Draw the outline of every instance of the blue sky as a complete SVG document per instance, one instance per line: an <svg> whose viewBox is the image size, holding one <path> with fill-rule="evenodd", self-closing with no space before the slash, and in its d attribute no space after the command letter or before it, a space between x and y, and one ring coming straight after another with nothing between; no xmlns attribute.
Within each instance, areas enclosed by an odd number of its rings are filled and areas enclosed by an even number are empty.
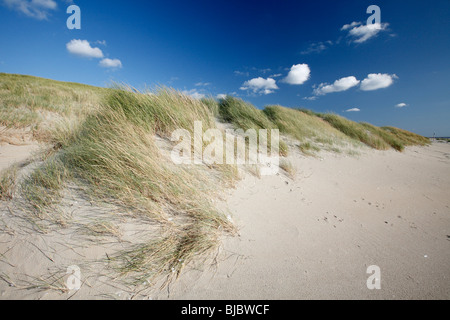
<svg viewBox="0 0 450 320"><path fill-rule="evenodd" d="M357 121L365 121L378 125L393 125L428 136L450 136L450 94L449 85L450 63L450 0L420 1L376 1L354 0L332 1L236 1L232 0L196 1L126 1L10 0L0 0L0 72L27 74L58 80L85 83L100 86L108 86L114 81L129 84L141 89L158 85L171 86L194 96L230 94L240 97L261 108L269 104L278 104L289 107L304 107L320 112L332 111ZM65 24L69 16L66 11L70 4L75 4L81 8L81 30L69 30ZM367 7L377 5L381 11L381 20L374 25L367 25Z"/></svg>

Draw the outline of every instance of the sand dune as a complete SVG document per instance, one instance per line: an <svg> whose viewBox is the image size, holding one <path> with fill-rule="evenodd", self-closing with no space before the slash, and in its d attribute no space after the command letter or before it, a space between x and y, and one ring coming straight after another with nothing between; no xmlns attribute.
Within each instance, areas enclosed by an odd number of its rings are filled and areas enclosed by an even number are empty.
<svg viewBox="0 0 450 320"><path fill-rule="evenodd" d="M192 271L175 285L169 298L180 299L449 299L450 294L450 145L436 143L429 147L410 147L403 153L391 151L369 151L357 158L322 153L322 159L306 158L297 155L290 158L299 171L294 182L282 176L257 178L247 177L231 194L227 202L240 228L240 238L226 239L218 267L203 273ZM366 283L369 276L366 272L369 265L378 265L381 270L381 290L368 290Z"/></svg>
<svg viewBox="0 0 450 320"><path fill-rule="evenodd" d="M248 175L234 189L230 189L223 202L217 205L230 210L239 229L240 237L226 238L214 264L197 269L187 268L178 281L162 291L156 289L141 291L109 278L104 264L91 262L104 258L105 254L121 248L126 243L144 239L151 230L139 230L141 225L137 218L121 217L121 228L125 231L120 241L92 242L81 238L74 227L47 234L35 234L24 228L24 221L9 208L2 207L0 244L1 262L0 299L22 298L33 299L93 299L304 299L448 299L450 295L450 144L435 143L427 147L409 147L405 152L364 150L360 156L350 156L321 152L319 157L306 157L296 152L288 157L298 172L293 180L283 173L276 176L256 177ZM96 208L82 199L72 198L64 202L65 208L73 208L75 227L92 216L115 219L107 208ZM83 286L79 291L59 292L64 279L56 279L52 274L65 274L64 268L72 264L79 264L83 270ZM369 290L365 284L369 276L366 272L369 265L378 265L381 270L381 290ZM28 148L21 155L8 152L2 163L13 158L21 161L27 154ZM88 211L76 211L77 206L90 207ZM3 146L2 153L14 148Z"/></svg>

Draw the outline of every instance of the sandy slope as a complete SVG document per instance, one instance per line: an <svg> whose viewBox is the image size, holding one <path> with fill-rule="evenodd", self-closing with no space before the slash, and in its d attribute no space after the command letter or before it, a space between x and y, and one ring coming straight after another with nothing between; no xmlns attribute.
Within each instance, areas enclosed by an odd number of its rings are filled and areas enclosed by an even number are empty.
<svg viewBox="0 0 450 320"><path fill-rule="evenodd" d="M231 191L222 206L229 207L240 230L240 238L225 238L223 249L217 257L218 266L201 271L189 270L178 281L163 292L129 294L125 288L104 277L98 278L91 274L79 292L68 292L25 290L17 284L23 275L35 277L58 270L63 272L67 266L85 261L104 258L104 254L143 237L137 228L143 225L128 217L121 218L124 235L120 242L111 239L95 244L76 235L77 225L97 214L116 219L109 210L101 209L77 210L83 200L73 197L65 200L76 222L73 227L46 235L33 234L22 228L23 221L6 210L1 211L0 258L0 299L20 298L37 299L96 298L209 299L340 299L348 298L379 299L431 298L448 299L450 294L450 144L435 144L429 147L409 147L404 153L369 151L357 158L323 153L321 159L293 155L290 160L298 170L294 181L282 175L259 178L248 176ZM366 286L368 265L378 265L381 269L381 290L368 290ZM93 267L100 271L104 266L100 264ZM88 272L80 265L84 275ZM84 203L85 208L92 204Z"/></svg>
<svg viewBox="0 0 450 320"><path fill-rule="evenodd" d="M299 172L294 182L281 176L258 179L247 177L231 195L228 203L241 230L239 239L229 239L225 241L223 256L229 257L221 262L216 270L203 273L192 272L182 279L172 290L171 298L178 299L409 299L450 299L450 144L435 144L430 147L409 147L404 153L371 151L358 158L353 158L323 154L323 160L295 157L294 162ZM381 270L381 290L368 290L366 283L369 276L366 272L369 265L378 265Z"/></svg>
<svg viewBox="0 0 450 320"><path fill-rule="evenodd" d="M38 144L21 145L17 146L18 145L11 145L7 144L5 145L0 145L0 170L6 169L11 165L15 163L20 163L24 161L31 156L33 152L38 150Z"/></svg>

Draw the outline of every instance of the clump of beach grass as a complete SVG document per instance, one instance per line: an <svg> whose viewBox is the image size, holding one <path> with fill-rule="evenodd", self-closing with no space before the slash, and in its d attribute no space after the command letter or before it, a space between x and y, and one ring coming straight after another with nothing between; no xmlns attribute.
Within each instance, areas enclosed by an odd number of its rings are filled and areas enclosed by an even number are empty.
<svg viewBox="0 0 450 320"><path fill-rule="evenodd" d="M351 144L352 142L346 136L319 117L313 112L308 110L292 109L276 105L272 106L267 106L264 110L264 112L273 123L279 128L282 133L287 134L291 136L300 142L300 150L307 155L312 155L319 150L332 148L335 145L341 146L345 144Z"/></svg>
<svg viewBox="0 0 450 320"><path fill-rule="evenodd" d="M90 236L101 237L111 237L120 238L121 234L121 232L117 225L110 221L102 220L97 220L92 222L91 222L82 226L82 232Z"/></svg>
<svg viewBox="0 0 450 320"><path fill-rule="evenodd" d="M251 129L259 130L262 129L267 129L269 134L268 139L268 147L270 148L271 137L270 136L270 129L279 129L267 116L263 111L256 108L252 105L240 99L228 96L219 101L219 113L223 121L231 123L237 128L245 131ZM288 147L286 143L280 139L279 149L280 155L285 156L288 154Z"/></svg>
<svg viewBox="0 0 450 320"><path fill-rule="evenodd" d="M30 210L33 219L42 220L46 220L61 224L65 223L61 215L56 215L57 210L55 210L61 199L63 190L66 182L69 178L70 174L65 165L58 157L51 157L38 167L33 170L21 183L21 193L26 201L27 206Z"/></svg>
<svg viewBox="0 0 450 320"><path fill-rule="evenodd" d="M383 127L380 129L382 129L393 135L398 139L406 146L410 146L417 145L424 146L430 144L430 139L427 138L409 131L393 127Z"/></svg>
<svg viewBox="0 0 450 320"><path fill-rule="evenodd" d="M315 152L319 152L320 150L320 148L310 142L304 142L306 143L301 143L299 146L300 151L306 155L310 155L311 156L315 155Z"/></svg>
<svg viewBox="0 0 450 320"><path fill-rule="evenodd" d="M403 142L399 139L392 133L387 130L382 130L384 129L375 126L368 123L361 123L361 125L371 132L371 133L379 136L380 137L393 148L398 151L403 151L405 146Z"/></svg>
<svg viewBox="0 0 450 320"><path fill-rule="evenodd" d="M0 172L0 200L11 200L13 197L15 192L18 175L19 170L17 165L13 165L9 167Z"/></svg>
<svg viewBox="0 0 450 320"><path fill-rule="evenodd" d="M292 179L295 179L296 169L288 159L284 158L283 157L280 161L279 167Z"/></svg>
<svg viewBox="0 0 450 320"><path fill-rule="evenodd" d="M354 122L342 117L335 114L321 114L322 118L329 123L334 127L339 130L346 135L353 139L358 140L370 147L380 150L387 150L391 147L389 144L374 132L372 132L365 127L361 124Z"/></svg>
<svg viewBox="0 0 450 320"><path fill-rule="evenodd" d="M206 97L201 99L201 102L205 104L213 115L214 117L218 117L219 115L219 104L217 100L211 97Z"/></svg>
<svg viewBox="0 0 450 320"><path fill-rule="evenodd" d="M203 167L192 167L176 166L163 155L155 144L155 134L168 139L173 130L183 128L192 132L194 121L202 121L205 130L214 127L213 115L205 104L200 101L165 87L153 94L142 94L129 88L116 88L111 90L98 112L87 116L82 123L68 133L56 135L53 140L59 146L57 152L46 160L43 165L34 171L24 183L23 191L34 211L40 216L56 204L65 181L69 179L86 187L90 196L97 201L113 204L137 215L142 215L160 225L162 233L170 236L126 250L111 257L111 265L124 276L140 280L151 280L162 274L179 275L183 267L191 262L194 258L209 253L220 244L219 235L235 232L235 228L225 214L215 209L212 201L217 193L217 181L210 176L228 177L232 170ZM218 174L209 174L208 170Z"/></svg>
<svg viewBox="0 0 450 320"><path fill-rule="evenodd" d="M100 102L109 89L74 83L62 82L35 77L22 75L0 73L0 126L8 128L31 128L34 138L40 141L47 142L47 138L50 137L49 132L54 122L60 119L65 118L71 119L76 118L83 118L88 114L95 111L99 106Z"/></svg>

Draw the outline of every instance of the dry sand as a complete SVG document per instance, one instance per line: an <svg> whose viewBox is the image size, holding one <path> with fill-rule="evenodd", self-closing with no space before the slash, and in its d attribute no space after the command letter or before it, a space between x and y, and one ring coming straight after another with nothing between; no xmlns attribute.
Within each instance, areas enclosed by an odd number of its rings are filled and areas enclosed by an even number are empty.
<svg viewBox="0 0 450 320"><path fill-rule="evenodd" d="M240 238L225 240L223 255L228 259L220 262L216 270L202 273L193 272L179 281L172 291L171 298L178 299L450 299L450 144L434 144L430 147L410 147L404 153L371 151L357 158L328 154L319 159L295 156L291 160L298 172L294 182L281 176L257 178L247 177L229 197L228 204L240 229ZM369 265L378 265L381 270L381 290L368 290L366 283L369 276L366 272Z"/></svg>
<svg viewBox="0 0 450 320"><path fill-rule="evenodd" d="M287 178L284 174L259 178L248 175L238 184L237 188L229 191L225 202L219 205L229 208L240 231L240 237L224 239L223 247L217 257L218 265L200 270L188 269L178 281L162 292L130 294L121 286L111 286L111 280L92 277L83 282L82 290L69 292L27 290L17 284L22 275L34 276L65 268L69 265L102 257L115 243L75 246L77 239L70 230L43 236L20 231L21 221L4 208L0 211L3 232L0 236L0 299L23 298L31 299L140 298L165 299L450 299L450 144L436 143L428 147L412 147L401 153L393 151L366 151L358 157L322 153L320 158L307 158L298 154L289 158L298 171L294 180ZM369 276L366 272L369 265L378 265L381 270L381 290L369 290L365 284ZM135 221L124 221L130 231L140 225ZM133 241L133 237L142 239L141 234L130 232L127 241ZM72 200L71 206L75 208L79 200Z"/></svg>

